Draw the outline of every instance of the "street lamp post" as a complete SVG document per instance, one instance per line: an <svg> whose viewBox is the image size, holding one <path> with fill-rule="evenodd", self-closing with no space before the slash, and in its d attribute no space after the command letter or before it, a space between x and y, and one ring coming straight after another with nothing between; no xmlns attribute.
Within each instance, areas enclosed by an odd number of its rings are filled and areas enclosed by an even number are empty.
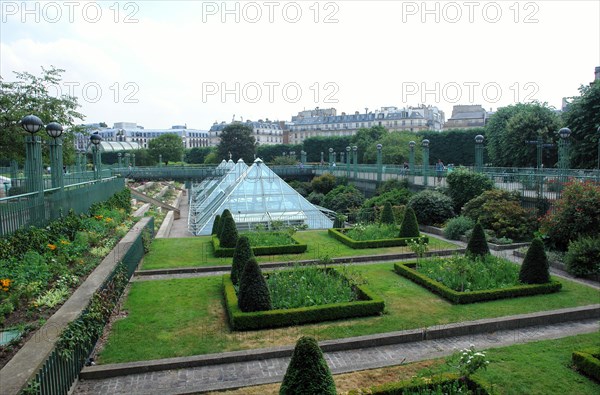
<svg viewBox="0 0 600 395"><path fill-rule="evenodd" d="M558 162L560 175L561 183L565 183L567 180L568 170L570 166L569 153L570 146L570 142L569 137L571 133L570 129L565 127L560 129L558 133L560 137L558 150L559 158Z"/></svg>
<svg viewBox="0 0 600 395"><path fill-rule="evenodd" d="M320 164L322 165L324 162L324 152L320 152Z"/></svg>
<svg viewBox="0 0 600 395"><path fill-rule="evenodd" d="M301 150L301 163L304 165L306 162L306 152L303 150Z"/></svg>
<svg viewBox="0 0 600 395"><path fill-rule="evenodd" d="M122 168L122 153L120 152L116 155L118 155L118 167L121 168Z"/></svg>
<svg viewBox="0 0 600 395"><path fill-rule="evenodd" d="M133 153L131 154L132 160L132 167L135 167L136 166L135 159L135 153Z"/></svg>
<svg viewBox="0 0 600 395"><path fill-rule="evenodd" d="M350 173L351 155L351 148L352 147L348 146L346 148L346 177L349 178L350 178Z"/></svg>
<svg viewBox="0 0 600 395"><path fill-rule="evenodd" d="M415 148L416 144L415 141L410 141L409 144L410 151L409 156L409 172L411 177L410 179L411 183L414 183L415 160Z"/></svg>
<svg viewBox="0 0 600 395"><path fill-rule="evenodd" d="M382 144L377 144L377 182L378 186L381 182L382 180Z"/></svg>
<svg viewBox="0 0 600 395"><path fill-rule="evenodd" d="M163 166L162 155L163 154L159 154L159 160L158 158L159 166L160 167L162 167Z"/></svg>
<svg viewBox="0 0 600 395"><path fill-rule="evenodd" d="M46 132L52 139L49 145L49 149L51 164L51 178L52 188L64 188L63 158L63 153L62 140L60 137L63 132L63 127L59 123L51 122L46 127Z"/></svg>
<svg viewBox="0 0 600 395"><path fill-rule="evenodd" d="M354 175L354 179L357 180L358 176L357 159L358 158L357 151L358 150L357 146L353 146L352 148L353 158Z"/></svg>
<svg viewBox="0 0 600 395"><path fill-rule="evenodd" d="M484 136L480 134L475 137L475 171L479 173L482 172L483 164L483 146Z"/></svg>
<svg viewBox="0 0 600 395"><path fill-rule="evenodd" d="M94 178L98 181L101 177L101 156L100 152L99 145L102 140L101 135L95 133L90 136L90 141L93 145L93 156L94 174Z"/></svg>
<svg viewBox="0 0 600 395"><path fill-rule="evenodd" d="M25 137L26 153L25 169L26 187L27 193L36 192L43 194L43 173L41 149L41 139L35 135L43 126L43 124L40 118L34 115L29 115L22 118L20 122L21 125L24 130L30 134Z"/></svg>
<svg viewBox="0 0 600 395"><path fill-rule="evenodd" d="M331 169L333 165L333 148L329 148L328 151L329 154L328 159L328 164L331 171Z"/></svg>
<svg viewBox="0 0 600 395"><path fill-rule="evenodd" d="M423 161L422 175L423 177L423 185L426 186L428 185L429 162L429 146L430 142L428 139L424 139L423 141L422 139Z"/></svg>

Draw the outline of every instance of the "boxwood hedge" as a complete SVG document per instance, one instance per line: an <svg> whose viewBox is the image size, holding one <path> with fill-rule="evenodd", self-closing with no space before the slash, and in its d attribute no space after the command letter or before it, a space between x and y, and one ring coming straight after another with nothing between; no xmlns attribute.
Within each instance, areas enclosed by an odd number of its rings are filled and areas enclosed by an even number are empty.
<svg viewBox="0 0 600 395"><path fill-rule="evenodd" d="M252 250L255 256L264 255L298 254L305 252L307 248L307 244L300 244L295 240L295 244L272 246L260 246L252 247ZM233 257L235 248L225 248L221 247L218 237L213 234L212 239L214 254L215 257Z"/></svg>
<svg viewBox="0 0 600 395"><path fill-rule="evenodd" d="M333 228L328 230L329 235L351 248L355 249L378 248L383 247L406 246L408 241L413 240L418 240L419 238L397 238L387 239L371 240L357 241L351 238L344 233L345 229L337 229ZM419 236L425 243L429 242L428 236Z"/></svg>
<svg viewBox="0 0 600 395"><path fill-rule="evenodd" d="M478 395L486 395L491 394L485 388L489 386L481 380L470 377L460 377L455 374L442 374L428 378L423 378L399 381L361 389L349 391L349 395L371 394L372 395L394 395L424 393L430 394L444 393L444 386L451 385L459 381L465 384L471 392L470 393Z"/></svg>
<svg viewBox="0 0 600 395"><path fill-rule="evenodd" d="M352 302L340 303L289 309L282 309L243 313L238 306L238 301L234 287L229 274L225 274L222 281L226 307L230 325L233 330L254 330L297 325L341 319L377 315L382 314L384 309L384 301L363 285L355 287L360 300Z"/></svg>
<svg viewBox="0 0 600 395"><path fill-rule="evenodd" d="M599 382L600 382L600 347L596 347L598 348L587 349L579 351L573 352L572 356L572 360L576 368L583 373Z"/></svg>
<svg viewBox="0 0 600 395"><path fill-rule="evenodd" d="M455 291L439 282L428 277L414 270L416 263L395 263L394 268L396 273L403 276L437 294L455 304L465 304L493 300L515 297L535 295L557 292L561 289L562 285L559 281L553 281L543 284L520 285L507 288L464 292Z"/></svg>

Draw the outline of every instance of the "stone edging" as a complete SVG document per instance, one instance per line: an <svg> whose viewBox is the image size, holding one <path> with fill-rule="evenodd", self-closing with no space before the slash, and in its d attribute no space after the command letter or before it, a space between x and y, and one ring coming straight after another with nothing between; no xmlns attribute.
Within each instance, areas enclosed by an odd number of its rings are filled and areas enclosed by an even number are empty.
<svg viewBox="0 0 600 395"><path fill-rule="evenodd" d="M169 234L173 224L174 216L174 212L175 211L169 210L165 216L161 225L155 237L156 238L164 238L168 237Z"/></svg>
<svg viewBox="0 0 600 395"><path fill-rule="evenodd" d="M0 371L0 382L2 387L1 394L18 394L31 378L37 373L53 350L62 332L70 322L76 320L87 307L94 293L100 288L129 250L148 223L151 217L145 217L136 223L69 298L23 346Z"/></svg>
<svg viewBox="0 0 600 395"><path fill-rule="evenodd" d="M173 274L204 273L221 272L230 268L229 264L220 266L188 267L165 269L137 270L134 274L136 276L168 275ZM391 261L416 258L416 253L410 253L388 254L384 255L366 256L348 257L332 258L332 264L369 262L376 261ZM318 264L320 260L302 260L300 261L274 262L258 264L263 269L268 269L286 267L290 267L296 265L309 265ZM456 248L458 249L434 251L426 253L425 256L445 256L465 252L465 248Z"/></svg>
<svg viewBox="0 0 600 395"><path fill-rule="evenodd" d="M543 325L600 318L600 304L540 312L442 325L425 328L409 330L318 342L323 352L330 352L414 342L460 336L514 329ZM170 358L146 361L84 367L80 375L80 379L91 380L157 371L215 365L273 358L290 357L295 346L282 346L278 347L185 357Z"/></svg>

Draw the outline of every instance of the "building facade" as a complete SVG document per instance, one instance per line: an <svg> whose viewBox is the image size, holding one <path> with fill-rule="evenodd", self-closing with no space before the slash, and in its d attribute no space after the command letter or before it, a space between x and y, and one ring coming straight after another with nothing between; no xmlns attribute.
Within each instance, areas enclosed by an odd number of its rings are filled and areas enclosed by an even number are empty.
<svg viewBox="0 0 600 395"><path fill-rule="evenodd" d="M466 129L470 128L483 127L492 113L488 113L481 105L454 105L451 118L444 124L444 129Z"/></svg>
<svg viewBox="0 0 600 395"><path fill-rule="evenodd" d="M173 126L169 129L147 129L134 123L128 122L116 122L112 128L103 127L98 124L85 125L87 133L93 133L97 132L102 137L103 141L112 142L128 142L137 143L142 148L148 148L148 142L155 138L165 134L175 134L182 138L184 148L204 147L209 146L209 132L195 129L188 129L186 125L177 125ZM83 144L87 145L86 136L82 136L83 140ZM76 143L79 147L82 143L77 139Z"/></svg>
<svg viewBox="0 0 600 395"><path fill-rule="evenodd" d="M434 130L441 131L444 123L444 113L435 106L424 106L400 108L394 107L383 107L379 110L372 112L359 113L357 110L354 114L349 115L344 112L336 116L336 110L332 109L303 111L292 117L292 122L288 125L289 144L301 144L306 138L320 136L350 136L355 134L359 129L380 126L384 127L390 131L406 131L417 132L423 130Z"/></svg>
<svg viewBox="0 0 600 395"><path fill-rule="evenodd" d="M277 121L271 121L267 119L266 121L260 120L255 122L248 120L244 122L234 121L235 122L244 124L252 128L253 132L252 133L255 138L257 145L264 145L283 144L284 142L282 123ZM220 141L220 134L225 127L231 124L225 122L217 123L215 122L209 130L209 145L214 146L218 145Z"/></svg>

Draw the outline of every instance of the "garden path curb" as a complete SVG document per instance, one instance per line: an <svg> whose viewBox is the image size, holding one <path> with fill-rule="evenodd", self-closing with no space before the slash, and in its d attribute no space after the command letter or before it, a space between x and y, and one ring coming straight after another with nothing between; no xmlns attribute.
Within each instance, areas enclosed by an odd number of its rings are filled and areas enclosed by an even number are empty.
<svg viewBox="0 0 600 395"><path fill-rule="evenodd" d="M503 330L512 330L536 326L594 319L600 318L600 304L509 316L433 326L431 327L355 337L342 339L321 341L319 344L323 352L331 352L422 341L472 335L484 333L491 333ZM184 357L125 363L90 366L83 369L80 374L80 379L87 380L99 379L151 372L203 366L218 365L274 358L290 357L295 346L282 346L277 347Z"/></svg>

